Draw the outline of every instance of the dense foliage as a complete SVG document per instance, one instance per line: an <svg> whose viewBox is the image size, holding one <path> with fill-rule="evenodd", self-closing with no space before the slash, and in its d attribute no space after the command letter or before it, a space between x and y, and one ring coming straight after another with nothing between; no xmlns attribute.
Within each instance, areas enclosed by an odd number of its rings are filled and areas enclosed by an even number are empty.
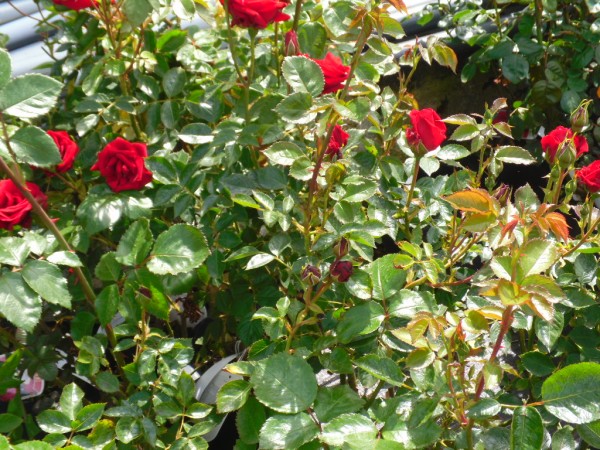
<svg viewBox="0 0 600 450"><path fill-rule="evenodd" d="M542 449L600 447L600 376L598 282L600 164L597 158L600 33L592 1L578 2L565 13L549 2L514 3L525 8L515 22L500 23L500 5L488 10L470 3L451 19L460 25L492 17L499 27L477 41L481 46L465 66L448 44L434 38L401 43L404 32L394 15L403 2L224 0L222 5L189 0L59 1L40 25L55 61L48 75L11 76L11 57L0 48L0 290L0 348L6 359L0 366L0 449L206 449L226 414L236 413L237 449ZM447 115L419 103L409 91L418 65L442 65L448 73L462 69L463 78L498 59L505 80L524 92L520 100L493 99L461 114ZM24 372L42 383L43 396L29 398L20 382ZM517 167L530 176L506 185L502 176ZM557 98L539 102L540 82ZM230 381L205 380L211 367ZM568 26L569 48L555 37ZM587 56L576 64L580 46ZM546 106L560 102L561 113Z"/></svg>

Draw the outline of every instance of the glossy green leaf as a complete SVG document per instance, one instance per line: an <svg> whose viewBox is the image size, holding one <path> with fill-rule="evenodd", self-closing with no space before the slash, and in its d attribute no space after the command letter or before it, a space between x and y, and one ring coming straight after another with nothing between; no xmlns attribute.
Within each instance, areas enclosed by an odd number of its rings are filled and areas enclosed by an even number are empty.
<svg viewBox="0 0 600 450"><path fill-rule="evenodd" d="M360 446L363 448L368 448L373 446L378 431L374 424L369 418L359 414L351 413L340 415L324 425L320 440L331 446L341 446L347 443L352 444L353 447Z"/></svg>
<svg viewBox="0 0 600 450"><path fill-rule="evenodd" d="M19 162L39 167L50 167L63 161L57 146L53 139L48 134L38 127L32 126L28 126L19 129L11 136L10 141L11 147L15 154Z"/></svg>
<svg viewBox="0 0 600 450"><path fill-rule="evenodd" d="M568 423L583 424L600 420L600 364L588 362L584 362L567 366L559 370L545 380L542 386L542 398L545 408L556 417Z"/></svg>
<svg viewBox="0 0 600 450"><path fill-rule="evenodd" d="M517 408L514 412L511 426L510 445L510 450L541 450L544 437L544 429L540 413L533 407L527 407L523 406Z"/></svg>
<svg viewBox="0 0 600 450"><path fill-rule="evenodd" d="M294 415L274 415L267 420L260 431L260 438L259 445L261 449L270 450L282 449L291 450L297 449L304 444L312 440L318 433L318 429L316 424L307 413L302 412Z"/></svg>
<svg viewBox="0 0 600 450"><path fill-rule="evenodd" d="M237 413L236 418L236 426L241 439L248 445L257 444L259 441L259 432L266 420L266 416L265 407L253 397L249 397L246 402Z"/></svg>
<svg viewBox="0 0 600 450"><path fill-rule="evenodd" d="M532 156L530 152L523 148L516 146L501 146L496 150L495 157L499 160L507 163L516 164L527 165L535 163L536 159Z"/></svg>
<svg viewBox="0 0 600 450"><path fill-rule="evenodd" d="M71 302L72 298L67 286L67 281L64 277L61 270L55 265L43 260L32 260L25 265L21 273L27 284L45 300L50 303L60 305L66 308L71 308Z"/></svg>
<svg viewBox="0 0 600 450"><path fill-rule="evenodd" d="M366 302L353 307L346 311L342 317L336 328L337 335L340 342L347 343L356 337L361 335L368 334L378 329L385 317L385 312L382 306L375 302Z"/></svg>
<svg viewBox="0 0 600 450"><path fill-rule="evenodd" d="M61 83L45 75L39 74L27 74L8 81L0 92L0 111L6 114L22 119L32 119L47 113L55 104L63 86Z"/></svg>
<svg viewBox="0 0 600 450"><path fill-rule="evenodd" d="M101 403L93 403L83 407L82 409L77 412L76 417L74 423L74 429L78 431L84 431L93 428L98 422L101 418L104 412L105 404Z"/></svg>
<svg viewBox="0 0 600 450"><path fill-rule="evenodd" d="M148 16L153 10L151 3L147 0L124 0L122 8L124 13L128 20L133 26L137 26L141 25Z"/></svg>
<svg viewBox="0 0 600 450"><path fill-rule="evenodd" d="M555 242L539 239L532 239L523 246L520 250L520 257L518 261L518 266L523 278L534 274L538 274L547 270L557 261L558 255L558 251Z"/></svg>
<svg viewBox="0 0 600 450"><path fill-rule="evenodd" d="M370 354L362 357L355 361L355 364L360 368L373 376L390 384L397 386L401 386L403 383L405 378L399 365L394 362L391 358L383 357L374 354Z"/></svg>
<svg viewBox="0 0 600 450"><path fill-rule="evenodd" d="M59 401L60 411L70 420L74 420L79 412L83 407L82 403L84 396L83 391L75 383L71 383L64 388Z"/></svg>
<svg viewBox="0 0 600 450"><path fill-rule="evenodd" d="M357 395L348 385L340 385L332 387L320 387L315 402L314 411L321 422L328 422L342 414L353 413L359 410L364 405L364 400Z"/></svg>
<svg viewBox="0 0 600 450"><path fill-rule="evenodd" d="M522 56L518 54L511 54L502 59L501 66L503 75L512 83L517 83L525 79L529 76L529 64L526 59Z"/></svg>
<svg viewBox="0 0 600 450"><path fill-rule="evenodd" d="M546 354L539 352L535 351L531 351L521 355L521 361L524 367L533 375L541 377L546 376L552 373L556 367L551 358Z"/></svg>
<svg viewBox="0 0 600 450"><path fill-rule="evenodd" d="M62 265L70 267L82 267L83 265L81 261L78 256L74 252L70 251L58 251L51 254L47 257L47 261L54 264Z"/></svg>
<svg viewBox="0 0 600 450"><path fill-rule="evenodd" d="M313 102L312 96L306 92L295 92L281 101L277 106L275 110L284 121L297 124L306 124L315 120L316 114L315 112L310 112Z"/></svg>
<svg viewBox="0 0 600 450"><path fill-rule="evenodd" d="M317 395L317 381L310 365L301 357L284 353L278 353L268 358L256 367L251 379L257 399L270 408L281 413L293 414L302 411L311 406Z"/></svg>
<svg viewBox="0 0 600 450"><path fill-rule="evenodd" d="M212 129L207 125L202 123L191 123L185 125L178 134L178 137L184 142L190 144L198 145L205 144L209 143L213 141L214 137L212 133Z"/></svg>
<svg viewBox="0 0 600 450"><path fill-rule="evenodd" d="M467 417L474 419L487 419L496 416L501 410L501 405L497 400L489 398L485 398L478 401L467 409Z"/></svg>
<svg viewBox="0 0 600 450"><path fill-rule="evenodd" d="M588 444L593 448L600 448L600 421L595 421L590 423L577 425L576 429L581 438Z"/></svg>
<svg viewBox="0 0 600 450"><path fill-rule="evenodd" d="M16 326L22 328L27 331L32 332L40 319L42 302L40 298L24 281L20 273L12 272L8 272L0 276L0 313L9 321Z"/></svg>
<svg viewBox="0 0 600 450"><path fill-rule="evenodd" d="M242 380L234 380L223 385L219 390L217 394L217 411L220 413L224 413L234 411L239 409L244 405L248 398L252 387L248 381Z"/></svg>
<svg viewBox="0 0 600 450"><path fill-rule="evenodd" d="M209 253L208 247L205 238L199 230L189 225L183 224L177 224L172 226L166 231L160 234L150 255L150 259L147 265L149 270L156 274L177 274L187 272L198 267L206 258Z"/></svg>
<svg viewBox="0 0 600 450"><path fill-rule="evenodd" d="M373 298L380 300L388 300L404 286L406 279L406 274L405 270L397 268L395 262L395 255L386 255L372 262L366 269L371 276L373 288Z"/></svg>
<svg viewBox="0 0 600 450"><path fill-rule="evenodd" d="M127 230L120 240L115 255L115 259L122 264L127 265L137 265L141 264L148 254L153 244L153 239L148 220L143 218L133 223Z"/></svg>
<svg viewBox="0 0 600 450"><path fill-rule="evenodd" d="M17 237L10 236L6 237L0 238L0 263L13 266L22 266L30 252L30 249L26 241Z"/></svg>
<svg viewBox="0 0 600 450"><path fill-rule="evenodd" d="M282 65L282 72L284 77L294 92L304 92L316 97L321 94L325 86L323 73L319 66L313 61L306 57L300 56L291 56L285 58Z"/></svg>

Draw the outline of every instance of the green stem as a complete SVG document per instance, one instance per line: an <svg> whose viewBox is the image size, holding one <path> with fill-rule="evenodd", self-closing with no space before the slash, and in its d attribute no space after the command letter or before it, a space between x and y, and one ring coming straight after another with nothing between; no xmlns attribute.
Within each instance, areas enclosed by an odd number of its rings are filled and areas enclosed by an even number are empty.
<svg viewBox="0 0 600 450"><path fill-rule="evenodd" d="M563 183L567 173L567 171L561 169L560 171L559 178L553 189L554 189L552 203L554 204L558 204Z"/></svg>
<svg viewBox="0 0 600 450"><path fill-rule="evenodd" d="M235 42L233 38L230 16L228 8L228 0L224 0L224 7L226 19L227 36L229 47L231 53L234 66L236 72L240 83L244 84L244 78L239 65L237 57L237 48Z"/></svg>
<svg viewBox="0 0 600 450"><path fill-rule="evenodd" d="M302 6L303 0L297 0L296 2L294 16L292 28L293 31L297 31L299 22L299 20L302 10Z"/></svg>
<svg viewBox="0 0 600 450"><path fill-rule="evenodd" d="M405 234L407 239L410 240L411 238L410 223L410 219L409 215L410 211L410 207L412 202L416 185L419 169L419 163L422 156L416 156L415 159L411 183L407 197L407 199L404 211L404 216Z"/></svg>

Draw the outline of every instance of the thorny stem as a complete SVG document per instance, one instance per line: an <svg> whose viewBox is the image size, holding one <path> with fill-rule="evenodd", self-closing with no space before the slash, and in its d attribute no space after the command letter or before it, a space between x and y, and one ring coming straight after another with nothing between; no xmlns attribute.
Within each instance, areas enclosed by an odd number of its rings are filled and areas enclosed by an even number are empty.
<svg viewBox="0 0 600 450"><path fill-rule="evenodd" d="M318 186L317 182L321 167L337 120L338 114L332 109L327 120L327 132L324 139L320 143L317 148L315 166L308 187L308 196L305 210L304 231L306 252L309 253L311 245L310 230L310 226L312 219L313 202ZM343 89L339 97L339 101L343 102L347 94L363 48L371 31L371 26L362 29L357 42L356 49L351 62L349 74ZM298 0L298 5L302 0Z"/></svg>
<svg viewBox="0 0 600 450"><path fill-rule="evenodd" d="M404 217L405 233L406 237L410 242L411 238L410 224L409 215L410 208L414 194L414 190L416 185L419 169L420 156L416 156L413 171L411 183L408 194L404 213Z"/></svg>
<svg viewBox="0 0 600 450"><path fill-rule="evenodd" d="M296 0L292 29L294 32L297 31L299 22L300 14L301 16L303 0Z"/></svg>
<svg viewBox="0 0 600 450"><path fill-rule="evenodd" d="M567 171L561 169L560 171L558 180L556 184L553 188L554 189L554 193L552 203L554 204L558 204L560 197L561 190Z"/></svg>

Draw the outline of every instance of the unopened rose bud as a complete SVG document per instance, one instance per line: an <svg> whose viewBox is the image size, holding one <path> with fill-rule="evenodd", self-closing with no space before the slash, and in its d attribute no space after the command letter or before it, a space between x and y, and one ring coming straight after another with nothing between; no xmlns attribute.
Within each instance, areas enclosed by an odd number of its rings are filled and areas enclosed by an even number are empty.
<svg viewBox="0 0 600 450"><path fill-rule="evenodd" d="M297 35L294 30L290 30L285 34L284 41L285 47L284 51L286 56L291 56L300 54L300 47Z"/></svg>
<svg viewBox="0 0 600 450"><path fill-rule="evenodd" d="M343 238L334 246L334 255L335 253L337 259L340 259L348 254L349 247L349 243L347 239Z"/></svg>
<svg viewBox="0 0 600 450"><path fill-rule="evenodd" d="M307 265L304 269L302 273L302 280L310 285L316 285L320 281L321 277L321 271L316 267L312 265Z"/></svg>
<svg viewBox="0 0 600 450"><path fill-rule="evenodd" d="M570 118L571 126L572 130L577 133L581 132L587 128L589 124L589 120L588 107L592 100L583 100L580 104L572 113Z"/></svg>
<svg viewBox="0 0 600 450"><path fill-rule="evenodd" d="M510 196L510 186L507 185L503 183L500 187L499 186L493 194L493 195L499 202L501 206L505 206Z"/></svg>
<svg viewBox="0 0 600 450"><path fill-rule="evenodd" d="M353 272L353 264L349 261L335 261L330 268L330 274L332 278L336 281L341 282L345 282L349 279Z"/></svg>
<svg viewBox="0 0 600 450"><path fill-rule="evenodd" d="M577 158L577 153L572 139L565 139L559 146L557 150L556 157L559 167L566 169L571 167Z"/></svg>

